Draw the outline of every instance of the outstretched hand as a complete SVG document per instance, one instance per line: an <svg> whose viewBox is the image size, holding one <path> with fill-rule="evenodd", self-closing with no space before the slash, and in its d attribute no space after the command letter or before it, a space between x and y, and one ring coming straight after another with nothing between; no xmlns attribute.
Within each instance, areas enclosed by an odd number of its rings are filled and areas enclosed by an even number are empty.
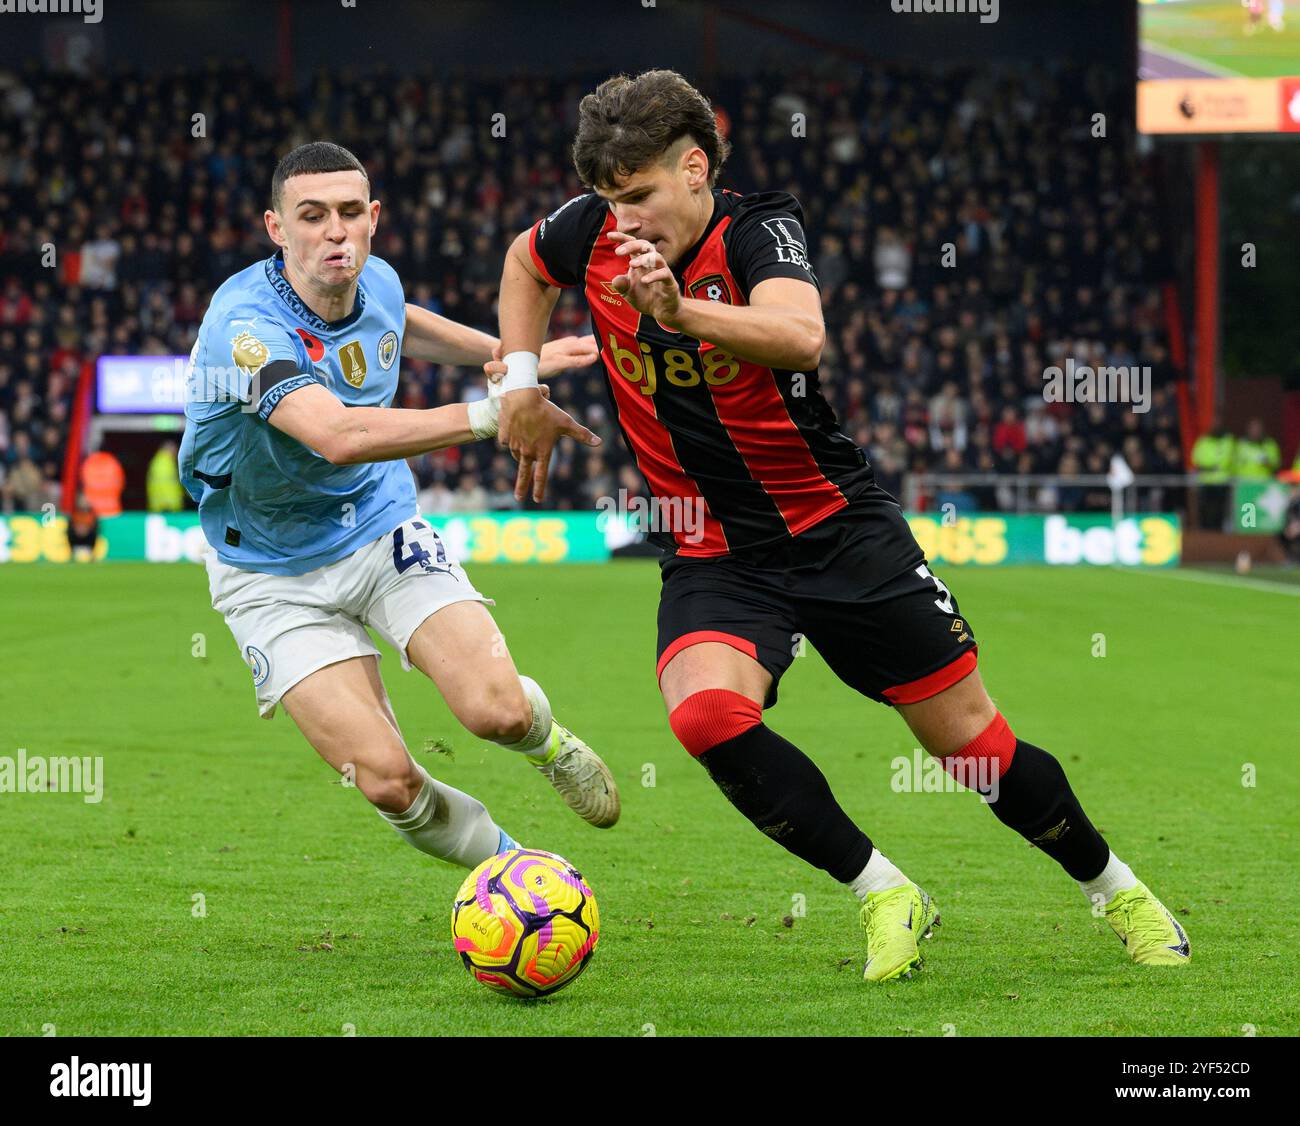
<svg viewBox="0 0 1300 1126"><path fill-rule="evenodd" d="M611 284L640 313L651 316L666 326L671 326L680 309L682 297L677 281L665 258L647 240L634 238L620 231L609 231L607 237L618 244L614 254L627 258L627 272L614 278Z"/></svg>
<svg viewBox="0 0 1300 1126"><path fill-rule="evenodd" d="M566 436L589 446L600 446L601 439L557 406L549 402L549 388L541 386L508 392L501 396L497 441L500 447L509 449L519 464L515 490L516 499L522 501L530 494L539 504L544 498L551 454L560 438ZM483 366L490 381L499 382L507 372L503 360L494 359Z"/></svg>
<svg viewBox="0 0 1300 1126"><path fill-rule="evenodd" d="M538 373L540 377L546 377L568 370L586 367L596 362L598 355L598 351L594 336L589 334L581 337L563 337L551 340L542 345L539 355ZM499 359L499 346L494 352L494 359Z"/></svg>

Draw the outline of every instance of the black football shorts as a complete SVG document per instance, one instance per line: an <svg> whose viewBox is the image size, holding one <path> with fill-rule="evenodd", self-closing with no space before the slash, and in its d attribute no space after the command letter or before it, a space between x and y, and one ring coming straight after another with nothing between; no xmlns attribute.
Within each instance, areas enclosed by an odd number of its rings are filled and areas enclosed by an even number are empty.
<svg viewBox="0 0 1300 1126"><path fill-rule="evenodd" d="M779 679L807 643L815 647L842 681L873 700L892 705L918 702L945 690L975 669L977 647L973 632L947 587L932 573L895 500L874 486L866 495L810 529L760 553L712 558L668 556L661 563L662 588L658 615L657 674L683 649L708 640L726 643L754 658L774 678L765 706L775 704Z"/></svg>

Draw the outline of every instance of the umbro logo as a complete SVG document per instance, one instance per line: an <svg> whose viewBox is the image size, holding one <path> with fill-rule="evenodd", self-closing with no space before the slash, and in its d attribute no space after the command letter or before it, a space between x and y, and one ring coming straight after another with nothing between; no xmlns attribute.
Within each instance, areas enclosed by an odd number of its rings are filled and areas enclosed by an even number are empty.
<svg viewBox="0 0 1300 1126"><path fill-rule="evenodd" d="M1059 840L1069 831L1067 820L1063 818L1060 822L1039 836L1033 838L1034 843L1037 844L1052 842Z"/></svg>
<svg viewBox="0 0 1300 1126"><path fill-rule="evenodd" d="M604 280L599 283L604 292L598 295L601 300L613 305L619 306L623 306L622 296L614 287L611 281Z"/></svg>

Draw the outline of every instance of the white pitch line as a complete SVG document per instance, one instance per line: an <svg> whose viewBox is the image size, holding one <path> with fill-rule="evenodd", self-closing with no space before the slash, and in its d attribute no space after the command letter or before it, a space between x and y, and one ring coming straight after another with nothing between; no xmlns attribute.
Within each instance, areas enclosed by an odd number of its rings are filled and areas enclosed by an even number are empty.
<svg viewBox="0 0 1300 1126"><path fill-rule="evenodd" d="M1239 589L1255 590L1268 593L1277 593L1300 598L1300 586L1243 577L1230 577L1202 572L1165 568L1140 569L1136 568L1116 567L1111 569L1128 573L1179 579L1185 581Z"/></svg>

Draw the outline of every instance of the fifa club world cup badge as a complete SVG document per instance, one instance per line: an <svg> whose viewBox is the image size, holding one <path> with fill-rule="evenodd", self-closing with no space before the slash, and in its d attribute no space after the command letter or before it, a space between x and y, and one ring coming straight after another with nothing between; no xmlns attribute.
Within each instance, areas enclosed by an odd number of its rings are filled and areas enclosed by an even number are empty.
<svg viewBox="0 0 1300 1126"><path fill-rule="evenodd" d="M360 388L364 383L367 372L367 366L364 351L360 340L354 340L342 346L339 351L339 357L344 377L348 384L355 388Z"/></svg>

